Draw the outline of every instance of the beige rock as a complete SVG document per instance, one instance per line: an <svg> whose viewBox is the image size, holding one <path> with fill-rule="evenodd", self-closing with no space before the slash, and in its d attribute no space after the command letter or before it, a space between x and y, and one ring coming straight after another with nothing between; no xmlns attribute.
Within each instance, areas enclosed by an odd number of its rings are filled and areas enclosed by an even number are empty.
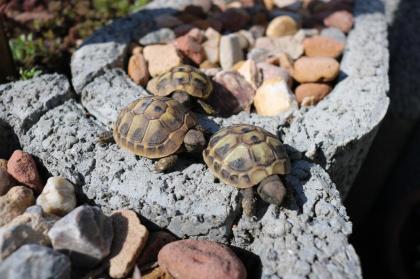
<svg viewBox="0 0 420 279"><path fill-rule="evenodd" d="M49 178L42 192L36 201L37 205L41 206L41 207L45 213L59 216L63 216L68 213L76 207L76 199L74 185L64 178L58 176Z"/></svg>
<svg viewBox="0 0 420 279"><path fill-rule="evenodd" d="M290 58L286 53L282 53L278 55L279 65L280 66L288 71L288 72L291 76L293 72L293 63Z"/></svg>
<svg viewBox="0 0 420 279"><path fill-rule="evenodd" d="M294 62L293 75L294 79L301 83L318 82L326 82L334 80L338 76L340 68L339 63L335 59L327 57L303 57Z"/></svg>
<svg viewBox="0 0 420 279"><path fill-rule="evenodd" d="M208 40L203 43L203 47L208 61L215 64L220 62L219 61L219 55L220 57L219 50L220 40L221 36L220 33L215 30L211 28L208 28L205 33L206 39Z"/></svg>
<svg viewBox="0 0 420 279"><path fill-rule="evenodd" d="M147 63L144 57L141 53L138 53L131 56L128 63L128 74L133 81L138 84L142 86L146 85L150 77L149 74L148 70Z"/></svg>
<svg viewBox="0 0 420 279"><path fill-rule="evenodd" d="M200 64L199 68L202 69L210 69L215 68L219 65L213 63L208 60L205 60L204 62Z"/></svg>
<svg viewBox="0 0 420 279"><path fill-rule="evenodd" d="M298 86L295 90L295 95L297 100L300 105L305 106L311 106L316 104L331 92L332 88L332 86L328 84L318 83L306 83Z"/></svg>
<svg viewBox="0 0 420 279"><path fill-rule="evenodd" d="M270 80L275 79L282 79L286 81L289 86L291 85L292 81L289 74L287 70L281 67L273 65L268 63L262 62L261 62L257 64L257 67L261 73L262 77L262 81Z"/></svg>
<svg viewBox="0 0 420 279"><path fill-rule="evenodd" d="M152 45L146 46L143 50L143 54L145 58L148 63L149 74L153 77L157 76L166 72L172 68L181 64L182 64L182 60L176 49L173 45L170 44L166 45Z"/></svg>
<svg viewBox="0 0 420 279"><path fill-rule="evenodd" d="M28 207L34 204L34 198L32 190L24 186L16 186L11 188L6 195L0 197L0 227L3 226L11 221L16 217L22 214L26 209Z"/></svg>
<svg viewBox="0 0 420 279"><path fill-rule="evenodd" d="M237 71L245 78L245 80L249 82L254 88L255 89L257 89L260 84L261 80L261 77L255 61L251 60L247 60L239 67Z"/></svg>
<svg viewBox="0 0 420 279"><path fill-rule="evenodd" d="M306 56L319 56L336 58L341 55L345 47L344 43L340 42L328 37L320 36L313 36L315 37L308 38L303 41L304 48Z"/></svg>
<svg viewBox="0 0 420 279"><path fill-rule="evenodd" d="M146 271L146 273L141 275L141 278L144 279L171 279L175 278L173 277L168 273L166 273L163 269L158 266L150 270Z"/></svg>
<svg viewBox="0 0 420 279"><path fill-rule="evenodd" d="M269 50L272 55L275 56L279 55L281 53L285 53L289 55L292 59L296 59L300 57L304 53L303 43L297 40L292 36L286 36L279 38L275 38L261 37L256 40L255 47L258 48Z"/></svg>
<svg viewBox="0 0 420 279"><path fill-rule="evenodd" d="M240 44L240 40L238 35L234 34L229 34L231 35L226 35L221 37L220 44L220 64L224 70L228 70L232 68L237 62L243 60L244 55L243 54Z"/></svg>
<svg viewBox="0 0 420 279"><path fill-rule="evenodd" d="M110 260L109 275L113 278L125 278L134 266L137 258L146 244L149 233L146 227L141 224L139 219L134 211L128 210L121 210L113 213L111 217L112 217L114 232L114 238L112 244Z"/></svg>
<svg viewBox="0 0 420 279"><path fill-rule="evenodd" d="M0 168L0 196L2 196L6 194L12 186L12 179L6 170L2 168Z"/></svg>
<svg viewBox="0 0 420 279"><path fill-rule="evenodd" d="M330 27L334 27L339 29L343 32L346 33L350 31L353 25L353 15L347 11L343 10L341 11L337 11L333 13L324 19L324 22L325 26Z"/></svg>
<svg viewBox="0 0 420 279"><path fill-rule="evenodd" d="M274 6L274 1L272 0L263 0L264 4L264 6L265 6L267 10L272 10Z"/></svg>
<svg viewBox="0 0 420 279"><path fill-rule="evenodd" d="M280 78L275 79L267 80L258 88L254 100L254 105L258 114L266 116L274 116L280 114L278 113L287 112L297 108L297 104L294 96L287 84L286 81Z"/></svg>
<svg viewBox="0 0 420 279"><path fill-rule="evenodd" d="M8 170L7 169L7 165L8 161L4 159L0 159L0 169Z"/></svg>
<svg viewBox="0 0 420 279"><path fill-rule="evenodd" d="M267 37L276 38L284 36L293 35L297 32L298 28L298 24L296 22L292 17L288 16L281 16L274 18L269 24L266 31L266 33Z"/></svg>

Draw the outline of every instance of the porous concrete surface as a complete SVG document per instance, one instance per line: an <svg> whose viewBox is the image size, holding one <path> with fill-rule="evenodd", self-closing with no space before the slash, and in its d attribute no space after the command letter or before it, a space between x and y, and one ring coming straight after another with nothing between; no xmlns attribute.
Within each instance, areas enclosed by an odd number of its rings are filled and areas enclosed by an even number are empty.
<svg viewBox="0 0 420 279"><path fill-rule="evenodd" d="M289 118L290 128L284 126L287 116L282 115L276 118L263 118L255 114L244 114L236 116L236 120L214 119L215 123L229 123L236 122L254 123L277 128L275 132L283 137L285 142L304 153L311 159L325 168L337 186L344 198L349 190L372 142L376 134L378 126L386 113L389 103L387 95L388 87L388 54L387 27L382 0L356 0L355 5L355 28L350 32L341 65L341 82L328 97L315 107L308 109L302 109ZM111 69L123 67L128 56L127 49L130 41L135 41L146 33L157 29L153 19L156 15L175 12L190 4L199 3L208 6L209 0L190 0L162 1L158 0L151 3L143 10L114 22L99 30L81 46L72 59L73 84L77 93L82 95L83 105L99 121L109 126L120 108L130 99L127 93L120 93L126 90L143 94L140 87L129 81L127 75L120 71L108 71ZM118 97L109 98L113 94L122 97L121 101ZM102 82L105 78L109 82Z"/></svg>
<svg viewBox="0 0 420 279"><path fill-rule="evenodd" d="M284 179L289 192L284 206L278 207L259 204L257 216L252 219L243 217L240 205L241 196L237 189L217 182L200 159L193 163L184 156L174 172L166 174L157 174L152 171L153 162L122 150L115 144L101 146L96 143L96 134L104 130L103 125L84 111L76 99L70 98L55 88L68 83L64 77L54 76L61 81L46 85L38 81L52 79L49 75L27 81L21 81L1 87L10 89L0 91L1 120L7 123L15 121L17 112L4 97L19 93L13 89L28 83L27 95L32 97L33 91L50 92L50 97L57 100L47 111L37 101L25 102L29 108L38 108L39 119L33 122L28 130L15 130L24 150L33 154L51 175L63 175L78 186L78 192L85 195L109 214L114 210L124 208L133 209L149 221L181 237L214 240L246 249L256 255L262 266L260 278L361 278L360 262L348 239L352 225L341 202L339 193L327 174L320 166L304 160L300 153L288 146L288 151L292 161L292 173ZM254 261L249 269L255 273L258 269L258 263ZM276 131L277 126L267 127L271 131ZM207 120L207 126L218 124Z"/></svg>

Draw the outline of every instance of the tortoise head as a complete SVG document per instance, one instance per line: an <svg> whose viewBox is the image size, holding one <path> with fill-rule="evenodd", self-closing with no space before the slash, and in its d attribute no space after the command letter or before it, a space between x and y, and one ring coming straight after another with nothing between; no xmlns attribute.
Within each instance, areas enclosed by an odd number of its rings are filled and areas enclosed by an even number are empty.
<svg viewBox="0 0 420 279"><path fill-rule="evenodd" d="M271 204L280 205L282 202L286 194L286 189L279 176L277 175L271 175L260 182L259 187L258 185L257 191L260 197L266 202Z"/></svg>

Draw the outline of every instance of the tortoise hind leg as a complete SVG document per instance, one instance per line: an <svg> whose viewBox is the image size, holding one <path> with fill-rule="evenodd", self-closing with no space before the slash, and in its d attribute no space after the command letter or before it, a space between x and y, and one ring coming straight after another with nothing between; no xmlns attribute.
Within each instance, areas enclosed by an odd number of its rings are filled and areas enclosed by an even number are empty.
<svg viewBox="0 0 420 279"><path fill-rule="evenodd" d="M248 217L252 217L254 215L255 211L255 207L256 201L253 188L251 187L252 188L248 188L244 189L241 191L243 196L242 199L242 207L244 215Z"/></svg>
<svg viewBox="0 0 420 279"><path fill-rule="evenodd" d="M178 157L178 156L174 154L167 157L162 158L160 159L156 162L154 167L155 171L161 173L161 172L165 172L174 168L176 164Z"/></svg>
<svg viewBox="0 0 420 279"><path fill-rule="evenodd" d="M282 202L286 194L286 189L279 176L277 175L271 175L260 182L259 187L258 185L257 191L261 198L266 202L271 204L280 205Z"/></svg>

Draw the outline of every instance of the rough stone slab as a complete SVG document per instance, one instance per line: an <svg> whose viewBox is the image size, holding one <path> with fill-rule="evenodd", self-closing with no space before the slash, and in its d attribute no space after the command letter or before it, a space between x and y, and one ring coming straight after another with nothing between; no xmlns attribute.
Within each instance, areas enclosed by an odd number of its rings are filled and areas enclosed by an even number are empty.
<svg viewBox="0 0 420 279"><path fill-rule="evenodd" d="M114 69L105 71L104 75L100 76L95 79L84 88L81 94L82 95L81 100L83 105L89 112L95 116L98 121L109 126L117 119L119 110L141 96L150 95L142 87L135 84L129 78L122 69Z"/></svg>
<svg viewBox="0 0 420 279"><path fill-rule="evenodd" d="M43 75L32 80L21 81L0 85L0 118L4 117L8 117L8 122L14 129L15 133L22 134L26 132L33 124L37 122L41 115L45 113L50 109L64 102L72 97L72 93L69 82L65 76L54 74L49 75Z"/></svg>

